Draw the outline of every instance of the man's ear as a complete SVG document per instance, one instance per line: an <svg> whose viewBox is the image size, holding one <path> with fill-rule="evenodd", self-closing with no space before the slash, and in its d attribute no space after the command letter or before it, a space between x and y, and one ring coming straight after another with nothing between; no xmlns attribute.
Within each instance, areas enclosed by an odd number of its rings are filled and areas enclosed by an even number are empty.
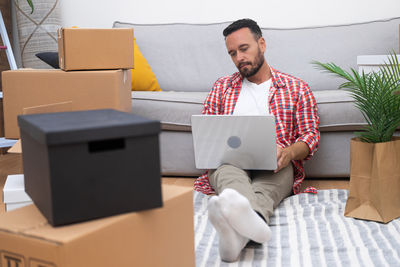
<svg viewBox="0 0 400 267"><path fill-rule="evenodd" d="M258 43L263 54L266 50L266 42L264 38L265 37L260 37L258 41Z"/></svg>

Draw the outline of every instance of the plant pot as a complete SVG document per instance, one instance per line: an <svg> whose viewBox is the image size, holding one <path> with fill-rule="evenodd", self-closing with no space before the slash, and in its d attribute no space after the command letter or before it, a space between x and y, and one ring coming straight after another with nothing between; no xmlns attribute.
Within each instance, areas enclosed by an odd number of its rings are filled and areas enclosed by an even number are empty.
<svg viewBox="0 0 400 267"><path fill-rule="evenodd" d="M346 203L345 216L386 223L400 216L400 137L394 137L391 142L377 143L368 143L360 141L358 138L353 138L350 143L350 182L349 195Z"/></svg>

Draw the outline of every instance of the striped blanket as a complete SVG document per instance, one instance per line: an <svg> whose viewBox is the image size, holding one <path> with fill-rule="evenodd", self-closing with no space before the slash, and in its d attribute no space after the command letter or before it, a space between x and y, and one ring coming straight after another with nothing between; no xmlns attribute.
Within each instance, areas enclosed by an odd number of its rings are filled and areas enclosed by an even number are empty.
<svg viewBox="0 0 400 267"><path fill-rule="evenodd" d="M208 220L207 205L209 197L198 192L194 193L195 222L196 267L225 266L302 266L306 267L313 266L400 266L400 218L386 224L343 217L348 190L331 190L319 190L317 195L307 194L301 194L289 197L280 204L271 218L270 226L272 231L272 237L266 246L258 245L248 246L242 253L238 262L229 264L220 260L218 253L218 235Z"/></svg>

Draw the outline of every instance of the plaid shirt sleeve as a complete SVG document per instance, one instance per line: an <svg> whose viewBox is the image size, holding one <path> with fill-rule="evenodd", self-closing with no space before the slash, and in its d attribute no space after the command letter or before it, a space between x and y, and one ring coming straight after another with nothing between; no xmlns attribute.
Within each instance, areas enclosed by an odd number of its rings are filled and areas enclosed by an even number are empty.
<svg viewBox="0 0 400 267"><path fill-rule="evenodd" d="M296 142L302 141L306 143L310 150L310 154L304 159L306 160L310 159L313 155L316 150L317 150L320 137L319 129L318 128L319 122L319 118L317 114L317 106L316 101L308 86L309 85L305 85L300 92L299 100L296 109L296 113L295 113L297 125L298 137L296 140Z"/></svg>
<svg viewBox="0 0 400 267"><path fill-rule="evenodd" d="M206 115L213 115L220 114L222 113L221 108L221 103L220 96L222 88L222 84L220 79L214 83L212 90L209 93L204 103L204 107L202 113Z"/></svg>

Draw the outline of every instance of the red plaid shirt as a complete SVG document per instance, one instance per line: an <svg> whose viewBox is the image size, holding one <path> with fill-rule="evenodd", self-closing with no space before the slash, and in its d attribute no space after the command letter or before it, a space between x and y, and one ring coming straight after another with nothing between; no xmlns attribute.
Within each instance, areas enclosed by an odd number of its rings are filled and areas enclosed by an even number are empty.
<svg viewBox="0 0 400 267"><path fill-rule="evenodd" d="M306 83L299 79L271 68L272 82L269 92L269 112L275 116L276 124L276 128L277 144L283 147L287 147L299 141L305 142L310 149L310 153L305 160L310 159L316 150L317 150L320 136L318 127L319 123L319 118L317 114L317 107L315 99L311 91ZM232 114L239 96L242 86L243 77L237 72L232 75L218 79L215 83L204 104L203 114L215 115L228 114ZM304 160L292 160L294 168L294 176L293 193L296 194L300 193L300 184L305 179L304 164ZM195 190L207 194L215 193L208 181L208 171L197 179L194 184ZM316 188L309 187L303 192L316 193Z"/></svg>

